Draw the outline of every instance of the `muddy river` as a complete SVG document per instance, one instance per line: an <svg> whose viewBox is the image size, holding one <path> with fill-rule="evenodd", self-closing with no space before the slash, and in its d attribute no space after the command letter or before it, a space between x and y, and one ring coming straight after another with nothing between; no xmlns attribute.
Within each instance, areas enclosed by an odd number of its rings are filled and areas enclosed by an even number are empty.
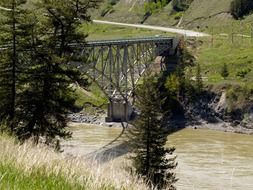
<svg viewBox="0 0 253 190"><path fill-rule="evenodd" d="M192 190L196 189L207 190L253 190L253 136L238 134L221 132L203 129L184 129L168 136L168 141L167 146L175 146L176 148L175 154L177 157L178 166L176 172L179 179L176 185L179 190ZM70 140L63 143L63 148L67 154L86 156L96 155L100 155L100 157L106 157L109 155L110 159L116 159L127 154L128 152L125 147L124 135L121 136L122 129L118 128L100 127L102 126L94 127L82 125L70 127L73 132L73 138ZM107 159L102 160L107 162Z"/></svg>

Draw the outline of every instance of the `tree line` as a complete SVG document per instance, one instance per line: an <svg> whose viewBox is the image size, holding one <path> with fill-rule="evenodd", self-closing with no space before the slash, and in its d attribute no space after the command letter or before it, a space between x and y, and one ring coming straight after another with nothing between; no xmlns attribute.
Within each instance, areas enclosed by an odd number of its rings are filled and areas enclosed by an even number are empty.
<svg viewBox="0 0 253 190"><path fill-rule="evenodd" d="M90 22L89 10L98 6L99 0L90 1L86 0L38 0L33 2L24 0L0 0L0 6L6 9L1 11L0 28L0 47L1 49L0 60L0 123L1 129L15 135L19 140L23 141L32 137L37 144L41 136L46 143L54 143L57 138L70 136L70 133L65 130L67 123L66 115L69 109L73 106L75 101L72 95L73 91L70 84L76 82L85 85L87 82L78 71L72 68L69 64L73 59L78 59L73 56L76 50L71 44L76 43L85 43L86 35L76 31L82 22Z"/></svg>

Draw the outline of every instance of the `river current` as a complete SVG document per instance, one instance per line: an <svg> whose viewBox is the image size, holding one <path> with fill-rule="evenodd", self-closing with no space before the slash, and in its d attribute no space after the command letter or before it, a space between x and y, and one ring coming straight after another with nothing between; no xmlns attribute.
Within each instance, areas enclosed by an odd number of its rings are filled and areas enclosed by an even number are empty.
<svg viewBox="0 0 253 190"><path fill-rule="evenodd" d="M179 190L249 190L253 190L253 136L240 134L228 133L203 129L184 129L168 136L168 141L167 146L175 146L176 150L174 154L177 158L178 166L176 170L178 181L176 185ZM105 149L107 153L111 151L111 155L114 155L115 158L123 156L127 154L127 152L124 148L124 137L119 137L122 131L122 128L113 128L98 126L77 125L70 128L73 133L73 138L70 140L63 143L63 147L66 153L69 153L75 155L88 155L97 154Z"/></svg>

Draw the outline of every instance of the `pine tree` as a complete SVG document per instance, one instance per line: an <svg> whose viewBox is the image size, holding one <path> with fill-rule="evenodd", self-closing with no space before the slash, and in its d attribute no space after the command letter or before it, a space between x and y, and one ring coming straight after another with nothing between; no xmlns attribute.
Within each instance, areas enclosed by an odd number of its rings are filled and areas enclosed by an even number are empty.
<svg viewBox="0 0 253 190"><path fill-rule="evenodd" d="M197 93L201 93L203 89L203 82L201 72L201 68L199 63L197 64L196 79L196 87Z"/></svg>
<svg viewBox="0 0 253 190"><path fill-rule="evenodd" d="M168 132L162 123L163 117L161 110L161 103L162 103L159 92L157 83L157 79L153 76L149 77L146 76L144 79L143 84L138 87L137 92L137 107L140 113L137 120L134 122L133 126L130 130L128 135L130 144L133 148L134 156L132 157L133 163L136 173L143 177L151 186L155 186L159 189L166 187L170 187L170 189L174 189L173 183L177 182L176 181L175 175L172 171L176 166L175 159L172 155L175 149L176 148L166 148L164 147L167 141ZM166 156L170 155L170 157Z"/></svg>
<svg viewBox="0 0 253 190"><path fill-rule="evenodd" d="M226 63L224 63L222 69L221 68L221 73L220 73L223 78L226 79L229 75L229 73L228 68Z"/></svg>
<svg viewBox="0 0 253 190"><path fill-rule="evenodd" d="M88 10L96 6L99 1L78 0L40 0L34 5L38 11L34 13L34 19L39 21L32 34L32 49L29 56L30 62L27 70L27 74L24 78L26 88L22 91L19 116L22 120L17 127L16 133L20 140L24 140L33 137L37 144L39 137L44 137L46 143L55 143L55 139L69 137L70 133L65 130L67 126L67 119L66 115L68 111L74 104L74 100L72 96L72 92L71 83L81 79L80 73L68 65L72 59L76 59L73 55L76 49L72 43L84 43L85 35L76 32L81 23L81 20L90 21Z"/></svg>
<svg viewBox="0 0 253 190"><path fill-rule="evenodd" d="M14 131L14 128L17 122L16 113L16 108L18 92L19 80L19 76L20 74L19 69L20 63L20 59L19 55L22 50L21 43L22 45L22 39L26 36L24 36L26 28L22 27L24 24L24 18L28 13L21 8L27 2L24 0L10 0L12 1L4 0L0 1L0 6L4 7L2 14L2 18L0 22L0 31L1 29L0 39L1 47L3 47L1 51L0 61L0 112L0 125L2 122L6 122L8 130L12 132Z"/></svg>

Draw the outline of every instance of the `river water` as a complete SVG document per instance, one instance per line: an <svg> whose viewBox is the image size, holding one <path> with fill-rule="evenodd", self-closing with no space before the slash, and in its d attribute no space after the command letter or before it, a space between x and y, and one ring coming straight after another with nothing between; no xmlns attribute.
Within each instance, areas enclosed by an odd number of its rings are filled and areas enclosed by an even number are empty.
<svg viewBox="0 0 253 190"><path fill-rule="evenodd" d="M238 134L221 132L203 129L184 129L168 136L168 141L167 146L175 146L178 165L176 172L179 179L176 185L179 190L192 190L196 189L201 190L253 190L253 136ZM73 133L73 139L63 143L63 147L66 153L69 153L75 155L87 155L98 154L102 152L106 156L105 152L110 154L112 160L127 154L124 144L124 137L117 138L123 130L120 128L99 127L91 126L79 125L77 126L72 126L71 129Z"/></svg>

